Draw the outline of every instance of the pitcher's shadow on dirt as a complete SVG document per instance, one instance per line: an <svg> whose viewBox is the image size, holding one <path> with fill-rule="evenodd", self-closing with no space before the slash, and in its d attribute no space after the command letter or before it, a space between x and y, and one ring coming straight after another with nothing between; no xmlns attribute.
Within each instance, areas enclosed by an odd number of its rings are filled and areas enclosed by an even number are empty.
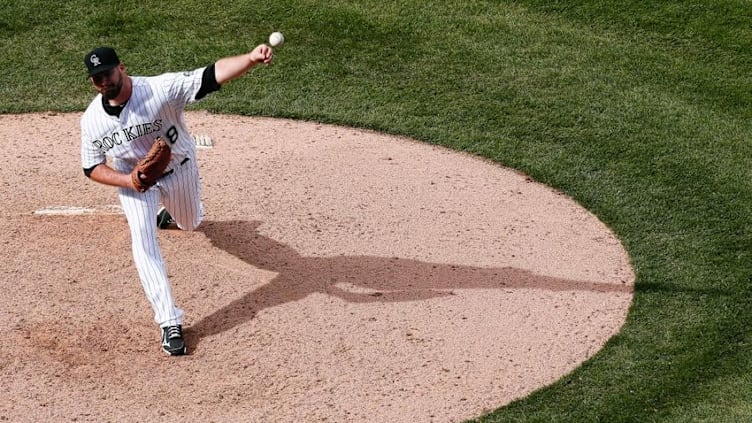
<svg viewBox="0 0 752 423"><path fill-rule="evenodd" d="M214 246L231 254L255 267L278 273L272 281L237 298L230 303L186 328L186 339L191 349L196 348L202 338L223 332L249 321L261 310L281 304L302 299L310 294L323 293L356 303L416 301L450 295L454 289L502 289L531 288L556 291L577 290L626 293L631 292L631 287L625 284L597 283L564 279L538 275L528 271L509 267L495 268L475 267L425 262L409 259L362 256L308 257L301 255L291 247L262 235L257 230L261 223L257 221L210 221L203 224L199 231L203 232Z"/></svg>

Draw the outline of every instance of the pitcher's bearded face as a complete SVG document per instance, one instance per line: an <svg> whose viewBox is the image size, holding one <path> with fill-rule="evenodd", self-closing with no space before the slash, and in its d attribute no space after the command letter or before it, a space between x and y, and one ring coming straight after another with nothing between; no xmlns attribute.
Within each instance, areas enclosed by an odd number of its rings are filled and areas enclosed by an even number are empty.
<svg viewBox="0 0 752 423"><path fill-rule="evenodd" d="M118 66L107 71L91 76L90 78L96 90L104 96L105 100L115 99L120 93L123 86L123 74Z"/></svg>

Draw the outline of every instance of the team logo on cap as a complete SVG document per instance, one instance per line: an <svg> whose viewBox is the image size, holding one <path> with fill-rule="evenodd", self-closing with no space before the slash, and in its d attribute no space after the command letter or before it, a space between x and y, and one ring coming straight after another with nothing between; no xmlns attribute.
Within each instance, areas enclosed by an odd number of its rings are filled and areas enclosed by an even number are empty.
<svg viewBox="0 0 752 423"><path fill-rule="evenodd" d="M101 65L101 61L99 57L95 54L90 57L90 61L94 67Z"/></svg>

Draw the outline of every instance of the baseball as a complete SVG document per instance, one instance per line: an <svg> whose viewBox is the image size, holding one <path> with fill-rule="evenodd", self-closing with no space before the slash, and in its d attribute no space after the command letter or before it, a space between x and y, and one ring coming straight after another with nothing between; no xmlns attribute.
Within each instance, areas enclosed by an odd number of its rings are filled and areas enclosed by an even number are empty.
<svg viewBox="0 0 752 423"><path fill-rule="evenodd" d="M269 38L269 42L272 47L276 47L282 45L284 42L284 37L282 33L280 32L274 32L270 34Z"/></svg>

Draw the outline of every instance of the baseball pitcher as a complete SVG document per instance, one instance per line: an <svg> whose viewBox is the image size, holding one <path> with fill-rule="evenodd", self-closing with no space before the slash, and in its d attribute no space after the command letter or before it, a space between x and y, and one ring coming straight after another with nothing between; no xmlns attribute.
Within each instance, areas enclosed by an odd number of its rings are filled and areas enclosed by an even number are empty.
<svg viewBox="0 0 752 423"><path fill-rule="evenodd" d="M184 72L166 73L150 77L130 76L114 49L100 46L84 56L90 82L98 93L81 117L81 157L84 174L96 182L116 187L130 230L133 258L145 293L153 309L154 317L162 332L162 350L171 355L187 354L182 331L184 311L176 305L157 237L158 206L165 206L159 213L159 220L173 219L181 230L195 230L202 221L203 213L195 144L184 120L184 107L220 89L222 85L244 74L257 65L272 63L272 49L263 43L247 53L223 58L208 66Z"/></svg>

